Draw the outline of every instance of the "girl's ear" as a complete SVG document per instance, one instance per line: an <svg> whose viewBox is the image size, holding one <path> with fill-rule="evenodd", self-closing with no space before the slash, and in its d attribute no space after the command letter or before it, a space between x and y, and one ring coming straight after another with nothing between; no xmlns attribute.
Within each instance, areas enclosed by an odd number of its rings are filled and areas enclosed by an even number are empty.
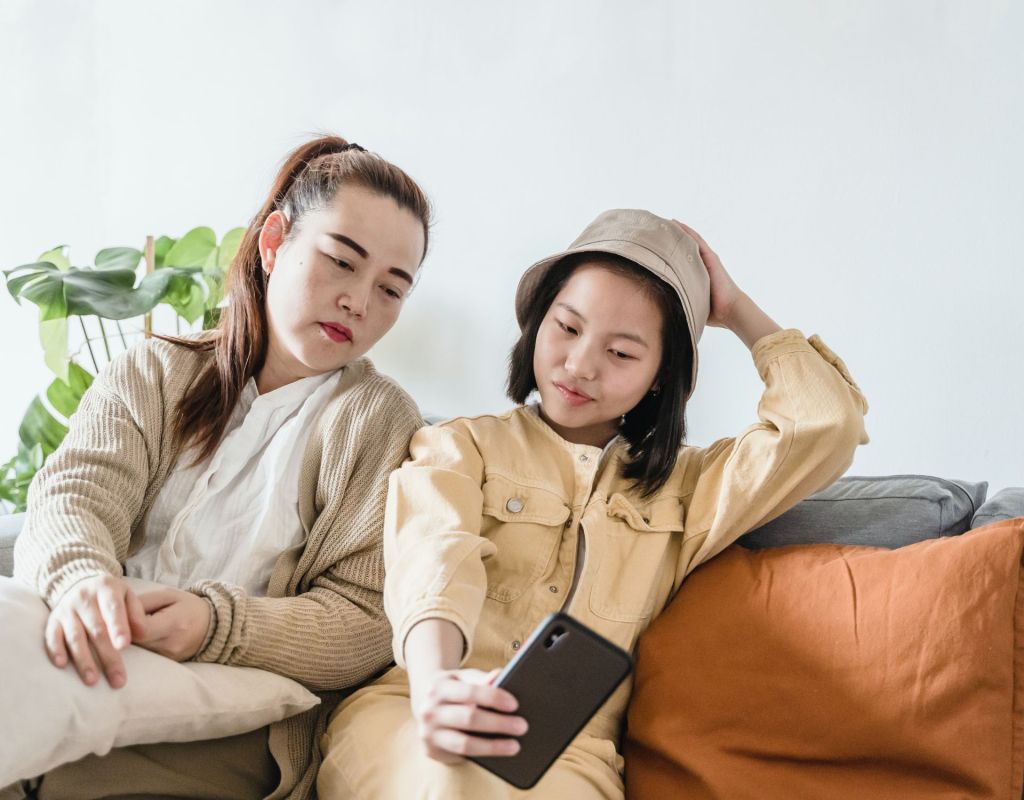
<svg viewBox="0 0 1024 800"><path fill-rule="evenodd" d="M277 252L284 240L288 227L287 219L281 211L275 210L268 216L261 229L259 237L259 251L262 262L263 271L269 275L274 267Z"/></svg>

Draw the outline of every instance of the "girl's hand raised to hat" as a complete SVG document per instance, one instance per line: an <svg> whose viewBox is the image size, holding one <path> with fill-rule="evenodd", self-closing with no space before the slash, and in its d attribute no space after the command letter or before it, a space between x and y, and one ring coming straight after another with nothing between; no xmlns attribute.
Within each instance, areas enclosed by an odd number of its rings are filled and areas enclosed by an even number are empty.
<svg viewBox="0 0 1024 800"><path fill-rule="evenodd" d="M672 220L698 243L700 256L709 274L710 282L711 308L707 324L716 327L731 327L728 323L734 307L742 292L724 268L719 257L699 233L689 226L677 220Z"/></svg>
<svg viewBox="0 0 1024 800"><path fill-rule="evenodd" d="M780 326L773 320L747 295L740 289L724 268L720 259L698 232L677 220L672 220L697 242L700 256L708 272L710 281L710 311L707 325L725 328L734 331L749 348L762 337L779 330Z"/></svg>

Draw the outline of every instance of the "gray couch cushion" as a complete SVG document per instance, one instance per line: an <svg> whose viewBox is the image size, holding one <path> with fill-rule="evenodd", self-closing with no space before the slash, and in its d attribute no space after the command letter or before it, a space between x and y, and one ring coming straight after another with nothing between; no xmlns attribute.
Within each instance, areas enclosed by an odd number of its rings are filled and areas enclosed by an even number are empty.
<svg viewBox="0 0 1024 800"><path fill-rule="evenodd" d="M781 516L741 538L740 543L748 548L755 548L814 543L854 544L896 548L934 537L960 534L970 529L972 519L985 500L988 485L921 475L896 475L898 476L844 477L826 489L811 496Z"/></svg>
<svg viewBox="0 0 1024 800"><path fill-rule="evenodd" d="M974 516L971 525L972 529L1001 520L1024 516L1024 488L1005 488L987 500Z"/></svg>
<svg viewBox="0 0 1024 800"><path fill-rule="evenodd" d="M23 525L24 514L13 514L11 515L0 515L0 575L11 577L13 570L13 552L14 542Z"/></svg>

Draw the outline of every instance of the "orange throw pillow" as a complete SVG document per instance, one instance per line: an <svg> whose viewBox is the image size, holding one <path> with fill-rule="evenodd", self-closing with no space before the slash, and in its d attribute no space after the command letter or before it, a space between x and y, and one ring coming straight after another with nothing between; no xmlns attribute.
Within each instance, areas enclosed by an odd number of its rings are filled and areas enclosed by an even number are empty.
<svg viewBox="0 0 1024 800"><path fill-rule="evenodd" d="M1024 518L998 522L960 536L929 540L895 550L858 546L800 545L754 552L735 545L688 577L674 601L641 638L625 747L627 796L634 800L673 798L729 800L848 799L1020 798L1024 779Z"/></svg>

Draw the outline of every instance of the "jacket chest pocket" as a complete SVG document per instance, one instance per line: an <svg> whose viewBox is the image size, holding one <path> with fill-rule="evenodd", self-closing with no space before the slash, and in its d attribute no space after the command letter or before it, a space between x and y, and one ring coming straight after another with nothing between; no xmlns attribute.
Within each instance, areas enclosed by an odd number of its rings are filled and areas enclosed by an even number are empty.
<svg viewBox="0 0 1024 800"><path fill-rule="evenodd" d="M484 560L488 581L487 596L501 602L510 602L518 598L553 566L565 526L571 515L571 508L558 494L544 489L522 485L501 476L489 476L483 486L483 515L480 534L496 544L496 554Z"/></svg>
<svg viewBox="0 0 1024 800"><path fill-rule="evenodd" d="M678 497L659 498L646 505L635 505L620 494L615 494L609 500L607 510L608 518L599 535L587 535L593 555L598 561L590 596L591 611L601 617L620 622L639 622L649 618L666 585L671 588L670 580L680 545L684 512Z"/></svg>

